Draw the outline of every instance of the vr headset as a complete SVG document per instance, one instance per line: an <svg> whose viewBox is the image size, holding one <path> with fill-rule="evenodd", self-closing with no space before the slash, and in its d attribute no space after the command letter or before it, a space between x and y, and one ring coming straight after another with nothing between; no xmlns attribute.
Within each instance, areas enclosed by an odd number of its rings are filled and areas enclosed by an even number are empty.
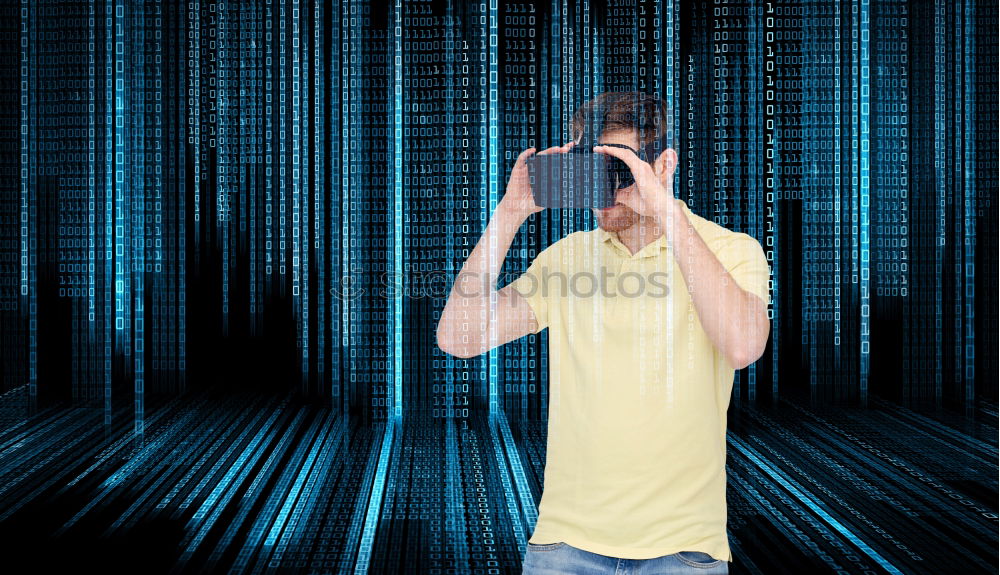
<svg viewBox="0 0 1000 575"><path fill-rule="evenodd" d="M606 117L603 108L599 106L585 127L580 143L574 146L569 153L537 154L527 159L529 180L536 205L546 208L565 208L574 209L605 208L614 205L616 191L634 184L633 174L626 163L612 156L593 152L592 147L599 145L613 146L633 150L644 162L651 162L670 146L671 140L668 133L649 143L640 150L617 144L598 144L598 136L603 133Z"/></svg>

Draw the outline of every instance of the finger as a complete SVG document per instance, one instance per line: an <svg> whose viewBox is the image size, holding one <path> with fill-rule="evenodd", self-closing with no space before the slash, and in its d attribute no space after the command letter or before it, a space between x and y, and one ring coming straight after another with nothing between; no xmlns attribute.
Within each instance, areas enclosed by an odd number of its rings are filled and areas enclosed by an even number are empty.
<svg viewBox="0 0 1000 575"><path fill-rule="evenodd" d="M539 155L551 153L562 150L562 146L554 146L540 152L539 151Z"/></svg>
<svg viewBox="0 0 1000 575"><path fill-rule="evenodd" d="M613 146L595 146L592 150L596 153L603 153L619 159L626 163L632 170L634 176L638 176L637 169L642 162L636 154L630 150Z"/></svg>
<svg viewBox="0 0 1000 575"><path fill-rule="evenodd" d="M536 148L532 147L521 152L516 160L516 164L523 164L530 155L534 153L535 149Z"/></svg>
<svg viewBox="0 0 1000 575"><path fill-rule="evenodd" d="M521 152L518 156L512 171L512 177L514 176L521 177L527 169L527 160L534 154L535 148L531 147Z"/></svg>

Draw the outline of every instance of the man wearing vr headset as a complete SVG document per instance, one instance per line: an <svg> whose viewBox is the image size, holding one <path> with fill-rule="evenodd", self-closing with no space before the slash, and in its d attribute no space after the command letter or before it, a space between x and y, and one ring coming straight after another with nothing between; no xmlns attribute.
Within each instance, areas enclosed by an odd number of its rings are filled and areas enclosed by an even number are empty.
<svg viewBox="0 0 1000 575"><path fill-rule="evenodd" d="M543 210L534 202L525 161L536 151L531 147L518 157L504 196L456 281L437 329L438 345L446 353L467 358L549 327L549 424L543 494L523 565L525 573L614 573L623 568L652 573L727 573L731 556L726 530L726 417L736 369L748 366L763 354L769 334L769 268L761 244L750 235L734 232L697 215L672 194L672 178L678 162L667 105L657 97L630 92L605 93L578 109L573 118L574 141L539 154L580 152L585 145L620 162L614 206L593 210L599 228L570 234L542 250L523 275L497 292L494 287L514 234L531 214ZM644 288L656 274L668 277L666 294ZM596 285L583 295L571 286L583 275ZM552 289L553 278L560 280L561 290Z"/></svg>

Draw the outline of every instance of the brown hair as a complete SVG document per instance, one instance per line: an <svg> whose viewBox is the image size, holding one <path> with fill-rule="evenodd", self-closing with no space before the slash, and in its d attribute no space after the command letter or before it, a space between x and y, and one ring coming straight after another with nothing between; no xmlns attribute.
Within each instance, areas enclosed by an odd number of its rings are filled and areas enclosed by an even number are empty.
<svg viewBox="0 0 1000 575"><path fill-rule="evenodd" d="M574 113L571 124L572 139L577 140L582 136L589 121L593 121L597 127L603 125L603 131L628 130L638 130L640 139L640 149L660 138L666 138L672 148L679 150L679 141L673 128L673 114L666 102L659 97L640 92L606 92L580 106Z"/></svg>

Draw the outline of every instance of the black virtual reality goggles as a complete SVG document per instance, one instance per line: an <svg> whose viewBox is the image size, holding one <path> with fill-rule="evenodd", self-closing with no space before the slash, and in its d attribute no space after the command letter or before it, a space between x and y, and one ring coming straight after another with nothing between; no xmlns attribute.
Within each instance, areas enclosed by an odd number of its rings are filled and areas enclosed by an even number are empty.
<svg viewBox="0 0 1000 575"><path fill-rule="evenodd" d="M666 133L648 143L639 150L621 144L599 143L598 136L603 133L606 117L603 109L599 106L588 119L579 142L567 153L534 155L527 160L530 184L536 205L546 208L569 208L573 209L604 208L614 205L616 191L631 186L635 181L631 170L625 162L612 156L593 152L593 147L598 145L611 146L632 150L643 162L651 163L672 144L671 134Z"/></svg>
<svg viewBox="0 0 1000 575"><path fill-rule="evenodd" d="M582 140L567 153L534 155L527 160L530 184L536 205L546 208L569 208L573 209L604 208L614 205L616 191L628 187L635 183L631 169L625 162L612 156L593 152L594 143L588 144ZM605 143L600 145L617 147L632 150L643 162L651 163L665 150L669 148L670 142L668 138L661 138L648 144L638 151L626 145Z"/></svg>

